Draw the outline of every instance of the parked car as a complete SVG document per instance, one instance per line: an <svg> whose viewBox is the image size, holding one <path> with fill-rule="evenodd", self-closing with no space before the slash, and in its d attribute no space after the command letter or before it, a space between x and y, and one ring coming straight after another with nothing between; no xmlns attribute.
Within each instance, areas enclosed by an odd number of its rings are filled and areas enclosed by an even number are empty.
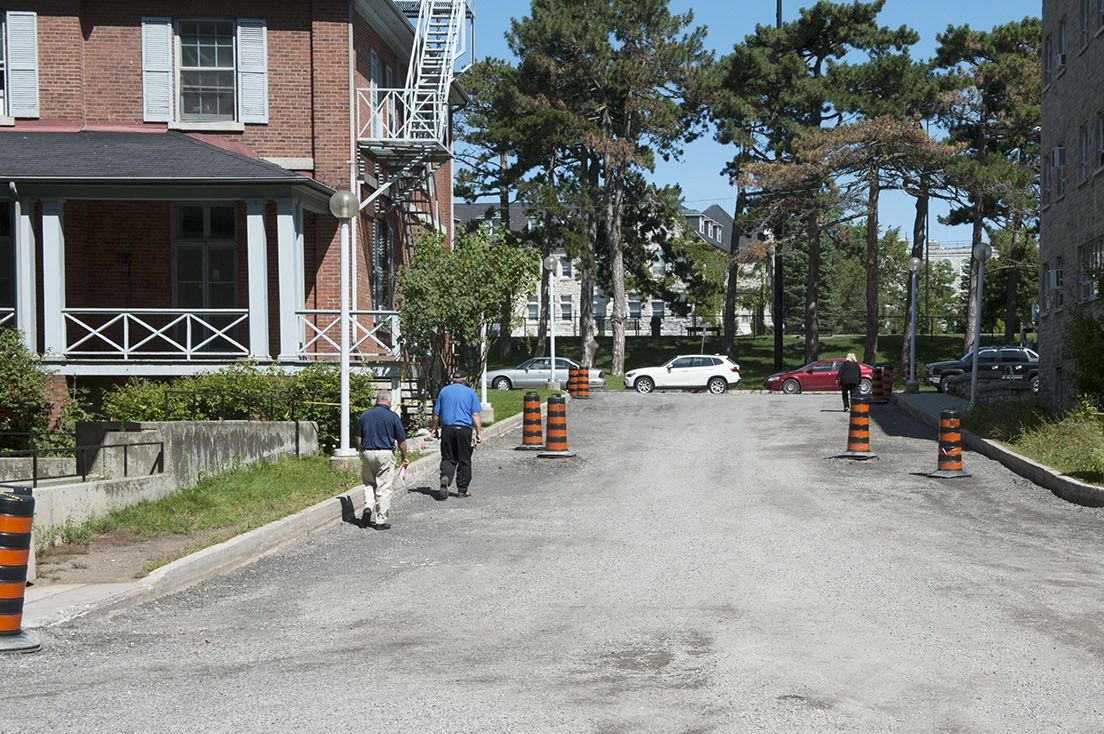
<svg viewBox="0 0 1104 734"><path fill-rule="evenodd" d="M640 393L650 393L657 389L705 389L714 394L723 394L731 387L738 385L740 381L739 365L722 355L678 355L662 366L638 368L625 373L624 387L634 389Z"/></svg>
<svg viewBox="0 0 1104 734"><path fill-rule="evenodd" d="M771 374L765 381L765 388L770 391L780 391L786 394L794 394L813 391L839 391L838 374L844 359L829 359L811 362L796 370ZM860 363L861 380L858 391L864 395L871 394L873 367L864 363Z"/></svg>
<svg viewBox="0 0 1104 734"><path fill-rule="evenodd" d="M1003 380L1019 384L1035 393L1039 392L1039 355L1029 348L1017 346L1005 346L1003 347L984 347L978 353L978 380ZM949 380L961 375L968 375L972 372L973 351L964 354L960 359L926 364L924 372L925 381L935 386L942 392L946 392L946 385Z"/></svg>
<svg viewBox="0 0 1104 734"><path fill-rule="evenodd" d="M550 378L551 359L547 357L529 359L512 368L492 370L487 373L488 384L499 390L508 390L516 388L527 388L544 387ZM569 379L569 369L578 369L581 365L569 359L556 357L555 380L566 387ZM604 388L606 384L603 371L591 368L589 372L589 383L591 388Z"/></svg>

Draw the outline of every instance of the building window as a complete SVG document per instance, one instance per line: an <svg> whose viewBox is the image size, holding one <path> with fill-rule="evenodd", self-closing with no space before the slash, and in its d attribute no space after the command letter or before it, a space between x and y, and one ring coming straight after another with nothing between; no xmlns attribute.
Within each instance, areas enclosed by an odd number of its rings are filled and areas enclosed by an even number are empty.
<svg viewBox="0 0 1104 734"><path fill-rule="evenodd" d="M376 222L376 236L372 254L372 299L373 307L377 309L391 309L393 301L393 268L392 264L394 243L393 230L384 222Z"/></svg>
<svg viewBox="0 0 1104 734"><path fill-rule="evenodd" d="M179 88L180 120L185 121L233 121L236 117L235 90L235 23L230 21L186 20L179 22L178 29L180 51Z"/></svg>
<svg viewBox="0 0 1104 734"><path fill-rule="evenodd" d="M1078 182L1084 182L1089 177L1089 160L1090 156L1089 151L1089 139L1088 122L1081 124L1079 131L1079 157Z"/></svg>
<svg viewBox="0 0 1104 734"><path fill-rule="evenodd" d="M661 300L652 300L652 317L662 319L665 314L665 303Z"/></svg>
<svg viewBox="0 0 1104 734"><path fill-rule="evenodd" d="M533 322L539 321L539 300L537 295L529 295L527 302L527 320Z"/></svg>
<svg viewBox="0 0 1104 734"><path fill-rule="evenodd" d="M1053 152L1054 158L1053 162L1054 192L1055 199L1061 199L1066 194L1066 157L1064 145L1057 145Z"/></svg>
<svg viewBox="0 0 1104 734"><path fill-rule="evenodd" d="M595 297L592 302L593 315L595 319L604 319L606 314L606 299L604 298Z"/></svg>
<svg viewBox="0 0 1104 734"><path fill-rule="evenodd" d="M1042 160L1040 179L1041 193L1041 203L1043 207L1049 206L1051 202L1052 184L1051 155L1043 155Z"/></svg>
<svg viewBox="0 0 1104 734"><path fill-rule="evenodd" d="M1104 28L1104 0L1098 0L1097 15L1097 28Z"/></svg>
<svg viewBox="0 0 1104 734"><path fill-rule="evenodd" d="M653 275L658 277L664 275L666 271L666 264L661 253L656 252L652 262L651 269Z"/></svg>
<svg viewBox="0 0 1104 734"><path fill-rule="evenodd" d="M639 320L641 317L641 301L639 297L634 296L629 298L628 303L629 318Z"/></svg>
<svg viewBox="0 0 1104 734"><path fill-rule="evenodd" d="M1096 116L1096 149L1097 155L1096 168L1104 167L1104 111L1099 111Z"/></svg>
<svg viewBox="0 0 1104 734"><path fill-rule="evenodd" d="M1088 46L1090 34L1090 0L1080 0L1080 48L1083 49Z"/></svg>
<svg viewBox="0 0 1104 734"><path fill-rule="evenodd" d="M1067 36L1066 19L1062 18L1059 22L1058 28L1057 39L1055 71L1060 72L1064 69L1067 63Z"/></svg>
<svg viewBox="0 0 1104 734"><path fill-rule="evenodd" d="M1078 290L1080 300L1084 301L1098 298L1100 294L1100 288L1101 282L1104 277L1104 239L1082 246L1079 249L1079 267Z"/></svg>
<svg viewBox="0 0 1104 734"><path fill-rule="evenodd" d="M567 257L560 257L560 265L561 277L568 278L573 277L573 263L571 258Z"/></svg>
<svg viewBox="0 0 1104 734"><path fill-rule="evenodd" d="M14 282L14 254L12 244L12 225L11 221L12 209L11 204L5 201L0 203L0 327L14 325L8 318L11 312L4 310L13 308L15 301Z"/></svg>
<svg viewBox="0 0 1104 734"><path fill-rule="evenodd" d="M1043 53L1043 86L1049 85L1052 82L1054 69L1053 48L1052 36L1048 35L1044 40Z"/></svg>
<svg viewBox="0 0 1104 734"><path fill-rule="evenodd" d="M571 322L573 319L573 310L572 295L561 295L560 312L560 319L565 322Z"/></svg>
<svg viewBox="0 0 1104 734"><path fill-rule="evenodd" d="M1062 308L1064 304L1062 289L1064 285L1064 280L1061 257L1057 257L1045 266L1044 295L1044 307L1047 311Z"/></svg>

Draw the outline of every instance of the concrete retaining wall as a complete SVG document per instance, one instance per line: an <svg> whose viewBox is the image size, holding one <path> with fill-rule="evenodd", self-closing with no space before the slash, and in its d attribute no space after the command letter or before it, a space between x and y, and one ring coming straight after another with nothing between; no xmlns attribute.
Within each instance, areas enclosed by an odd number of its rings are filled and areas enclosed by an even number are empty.
<svg viewBox="0 0 1104 734"><path fill-rule="evenodd" d="M0 483L10 482L21 483L25 480L30 480L34 473L32 458L20 458L0 458ZM49 458L39 457L38 462L38 475L44 477L73 476L76 472L76 458Z"/></svg>

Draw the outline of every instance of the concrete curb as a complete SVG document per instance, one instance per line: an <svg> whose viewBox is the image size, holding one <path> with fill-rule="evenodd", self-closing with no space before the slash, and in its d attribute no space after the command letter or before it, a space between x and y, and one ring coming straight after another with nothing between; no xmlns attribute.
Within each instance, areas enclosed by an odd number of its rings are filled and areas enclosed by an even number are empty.
<svg viewBox="0 0 1104 734"><path fill-rule="evenodd" d="M1016 453L994 441L982 438L964 429L961 432L964 447L997 461L1015 473L1049 490L1061 499L1076 504L1089 507L1104 507L1104 488L1085 483L1067 476ZM893 396L891 403L910 415L937 429L939 419L913 407Z"/></svg>
<svg viewBox="0 0 1104 734"><path fill-rule="evenodd" d="M26 604L24 627L32 629L61 624L92 613L104 613L146 602L183 590L199 582L218 575L224 575L340 522L342 509L336 496L296 513L179 559L156 570L140 580L124 584L86 584L77 589L66 599L67 594L47 595ZM406 484L408 488L427 478L435 478L439 457L427 454L409 465ZM497 437L521 426L522 414L517 414L488 426L484 431L485 438ZM358 513L363 509L363 488L356 487L340 495L350 497ZM396 495L396 502L403 496L401 492Z"/></svg>

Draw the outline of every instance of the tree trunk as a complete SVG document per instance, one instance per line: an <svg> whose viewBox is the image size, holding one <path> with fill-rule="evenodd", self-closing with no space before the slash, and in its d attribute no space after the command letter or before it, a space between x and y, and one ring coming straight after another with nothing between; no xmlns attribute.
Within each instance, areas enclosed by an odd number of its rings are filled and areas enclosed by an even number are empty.
<svg viewBox="0 0 1104 734"><path fill-rule="evenodd" d="M911 257L915 257L923 261L923 255L927 236L926 227L929 204L929 179L927 174L922 174L919 184L918 194L916 198ZM914 294L914 280L910 274L907 284L906 315L900 362L900 374L909 375L909 361L911 354L910 347L914 334L915 325L912 318L912 306L914 297L918 300L918 294ZM918 287L918 277L916 283Z"/></svg>
<svg viewBox="0 0 1104 734"><path fill-rule="evenodd" d="M1018 313L1018 284L1023 254L1021 250L1020 240L1022 224L1022 216L1021 212L1016 212L1013 218L1010 248L1008 254L1008 277L1006 283L1005 302L1005 344L1011 344L1018 343L1019 320Z"/></svg>
<svg viewBox="0 0 1104 734"><path fill-rule="evenodd" d="M732 355L736 330L736 306L739 284L739 264L736 259L743 231L742 222L746 199L744 190L742 187L738 192L733 214L733 221L729 245L729 259L723 318L723 329L722 348L725 354Z"/></svg>
<svg viewBox="0 0 1104 734"><path fill-rule="evenodd" d="M541 247L541 271L540 292L538 308L538 326L536 342L532 356L542 358L545 354L545 345L549 330L550 298L550 282L551 272L544 266L543 261L551 252L551 245L546 235L542 238Z"/></svg>
<svg viewBox="0 0 1104 734"><path fill-rule="evenodd" d="M775 371L783 369L784 296L784 283L785 285L783 255L780 249L781 226L776 230L773 254L771 261L772 277L772 320L774 332L774 367Z"/></svg>
<svg viewBox="0 0 1104 734"><path fill-rule="evenodd" d="M813 211L806 218L806 230L808 254L808 263L805 302L805 316L804 320L805 334L805 361L810 362L818 359L819 351L819 329L817 312L820 268L821 257L820 236L821 232L817 212Z"/></svg>
<svg viewBox="0 0 1104 734"><path fill-rule="evenodd" d="M499 218L505 232L510 232L509 191L507 187L503 184L499 192ZM500 169L504 177L508 166L508 158L506 153L500 154Z"/></svg>
<svg viewBox="0 0 1104 734"><path fill-rule="evenodd" d="M622 164L611 170L610 159L606 158L606 184L607 192L606 215L612 297L610 322L613 340L611 374L620 375L624 374L627 309L627 299L625 285L625 271L621 239L621 222L624 187Z"/></svg>
<svg viewBox="0 0 1104 734"><path fill-rule="evenodd" d="M977 321L976 306L978 282L978 263L974 256L972 250L970 258L970 277L969 281L964 344L964 351L969 352L973 350L975 345L979 341L975 322ZM982 242L983 224L981 198L979 194L974 205L974 212L971 241L973 250Z"/></svg>
<svg viewBox="0 0 1104 734"><path fill-rule="evenodd" d="M880 192L880 182L877 168L869 171L868 212L866 238L866 331L863 361L870 365L876 364L879 323L878 304L878 279L879 273L878 250L879 240L878 233L878 207Z"/></svg>
<svg viewBox="0 0 1104 734"><path fill-rule="evenodd" d="M587 252L582 262L581 287L580 324L582 367L592 368L598 348L596 323L594 315L596 256L596 249L598 245L598 215L593 207L588 207L586 212ZM591 157L584 163L586 180L590 186L590 190L596 197L598 190L599 162Z"/></svg>

